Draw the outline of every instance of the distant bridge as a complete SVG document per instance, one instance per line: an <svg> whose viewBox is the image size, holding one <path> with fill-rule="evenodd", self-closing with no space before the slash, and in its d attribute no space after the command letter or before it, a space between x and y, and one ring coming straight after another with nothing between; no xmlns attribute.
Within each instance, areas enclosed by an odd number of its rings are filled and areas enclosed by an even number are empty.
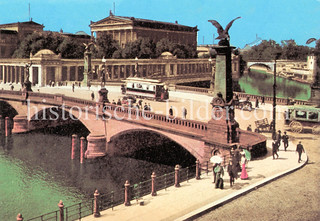
<svg viewBox="0 0 320 221"><path fill-rule="evenodd" d="M248 61L247 63L247 67L248 69L253 66L258 66L266 68L268 71L272 71L272 72L274 71L274 67L275 61L267 61L269 60L264 61L260 60L255 60L257 61Z"/></svg>
<svg viewBox="0 0 320 221"><path fill-rule="evenodd" d="M202 162L208 161L213 153L217 153L225 158L230 156L230 147L236 144L227 142L227 128L223 127L213 120L207 122L203 122L178 118L171 118L165 115L111 104L106 104L106 111L102 113L102 103L70 97L59 94L30 93L27 106L24 102L24 98L21 92L17 91L10 91L2 90L0 93L0 102L3 106L7 105L17 113L13 120L13 133L21 133L36 129L64 124L69 124L71 120L79 120L90 132L88 137L87 158L93 158L110 154L110 155L123 153L123 151L110 144L110 140L115 139L118 135L137 130L145 130L160 134L176 142L190 152L194 157ZM244 146L250 146L260 148L265 145L266 140L264 136L251 132L241 130L241 134L239 143Z"/></svg>

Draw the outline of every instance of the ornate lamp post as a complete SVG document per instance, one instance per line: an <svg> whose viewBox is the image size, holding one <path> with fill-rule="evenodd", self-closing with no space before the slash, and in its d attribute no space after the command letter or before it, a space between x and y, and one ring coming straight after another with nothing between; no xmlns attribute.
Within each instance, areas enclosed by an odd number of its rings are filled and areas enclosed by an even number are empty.
<svg viewBox="0 0 320 221"><path fill-rule="evenodd" d="M272 129L272 137L275 141L276 137L276 86L277 88L276 81L276 75L277 73L276 69L276 65L277 59L280 57L280 53L277 53L274 60L274 76L273 93L273 112Z"/></svg>

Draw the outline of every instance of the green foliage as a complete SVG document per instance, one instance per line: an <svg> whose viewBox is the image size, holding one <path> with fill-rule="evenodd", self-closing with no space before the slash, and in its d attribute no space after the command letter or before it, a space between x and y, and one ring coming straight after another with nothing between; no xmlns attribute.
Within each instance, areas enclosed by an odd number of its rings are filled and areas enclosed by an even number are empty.
<svg viewBox="0 0 320 221"><path fill-rule="evenodd" d="M57 49L60 54L61 52L61 56L64 58L76 59L80 59L83 58L84 50L84 46L74 41L70 38L65 38L58 47Z"/></svg>
<svg viewBox="0 0 320 221"><path fill-rule="evenodd" d="M103 57L108 58L112 58L115 51L119 50L120 47L117 41L113 40L111 36L107 34L103 34L97 38L96 41L96 46L93 50L93 57L96 58L101 58Z"/></svg>
<svg viewBox="0 0 320 221"><path fill-rule="evenodd" d="M247 61L248 60L271 60L275 59L277 54L281 54L280 55L277 59L297 60L306 60L308 55L310 54L312 50L307 46L303 46L297 45L295 41L294 40L282 41L282 45L281 46L274 41L272 40L268 40L270 41L263 40L261 44L252 47L250 50L243 52L243 59Z"/></svg>
<svg viewBox="0 0 320 221"><path fill-rule="evenodd" d="M19 47L15 51L13 55L14 58L30 58L30 53L35 54L40 50L44 49L48 49L52 51L57 54L61 53L63 58L83 58L84 47L80 42L72 40L70 37L64 36L58 33L52 32L35 32L27 36L24 39L19 45Z"/></svg>
<svg viewBox="0 0 320 221"><path fill-rule="evenodd" d="M192 46L175 43L170 42L168 39L164 38L165 39L161 39L156 45L156 55L158 58L161 54L162 53L167 51L171 53L178 58L196 58L197 56L196 50L191 47Z"/></svg>

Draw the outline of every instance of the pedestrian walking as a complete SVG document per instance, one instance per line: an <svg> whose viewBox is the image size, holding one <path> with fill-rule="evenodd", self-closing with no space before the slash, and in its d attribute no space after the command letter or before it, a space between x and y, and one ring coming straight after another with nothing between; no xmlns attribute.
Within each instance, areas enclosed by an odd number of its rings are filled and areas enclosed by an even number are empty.
<svg viewBox="0 0 320 221"><path fill-rule="evenodd" d="M259 102L258 97L256 97L255 106L257 108L259 108Z"/></svg>
<svg viewBox="0 0 320 221"><path fill-rule="evenodd" d="M213 183L216 183L216 175L215 168L216 168L218 164L216 163L213 164L213 170L212 168L213 174L213 179L214 177Z"/></svg>
<svg viewBox="0 0 320 221"><path fill-rule="evenodd" d="M289 137L286 133L285 131L283 137L282 135L282 139L284 146L284 147L285 152L288 147L288 143Z"/></svg>
<svg viewBox="0 0 320 221"><path fill-rule="evenodd" d="M222 178L224 174L224 172L223 168L220 163L216 166L216 167L214 171L215 171L216 175L216 183L215 188L218 188L223 189L223 180Z"/></svg>
<svg viewBox="0 0 320 221"><path fill-rule="evenodd" d="M227 169L230 179L230 187L232 187L234 183L235 179L237 176L237 170L235 164L234 166L232 161L233 160L229 161L229 165L228 165Z"/></svg>
<svg viewBox="0 0 320 221"><path fill-rule="evenodd" d="M272 151L273 159L275 159L275 155L276 155L278 160L279 157L277 152L278 150L278 146L276 141L274 140L272 144Z"/></svg>
<svg viewBox="0 0 320 221"><path fill-rule="evenodd" d="M173 112L172 105L169 110L169 115L172 116L173 116Z"/></svg>
<svg viewBox="0 0 320 221"><path fill-rule="evenodd" d="M91 99L94 100L95 96L93 90L91 94Z"/></svg>
<svg viewBox="0 0 320 221"><path fill-rule="evenodd" d="M245 154L243 151L241 160L242 168L241 174L240 178L243 180L248 179L248 175L246 169L246 161Z"/></svg>
<svg viewBox="0 0 320 221"><path fill-rule="evenodd" d="M278 133L276 137L277 147L278 145L278 152L281 145L281 138L282 140L281 130L278 130Z"/></svg>
<svg viewBox="0 0 320 221"><path fill-rule="evenodd" d="M299 164L301 161L301 156L302 152L305 152L303 145L302 146L301 142L300 140L298 146L297 144L296 153L297 151L299 155L298 162Z"/></svg>
<svg viewBox="0 0 320 221"><path fill-rule="evenodd" d="M72 92L74 92L75 86L74 82L73 84L72 82Z"/></svg>

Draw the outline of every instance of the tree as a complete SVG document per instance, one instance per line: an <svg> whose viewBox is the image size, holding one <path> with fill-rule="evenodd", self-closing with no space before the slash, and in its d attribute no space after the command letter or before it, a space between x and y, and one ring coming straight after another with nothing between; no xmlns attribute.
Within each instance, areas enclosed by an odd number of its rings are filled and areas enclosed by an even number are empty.
<svg viewBox="0 0 320 221"><path fill-rule="evenodd" d="M51 32L34 32L26 37L19 45L17 49L14 53L12 57L19 58L30 58L30 53L35 54L40 50L44 49L48 49L52 51L56 54L62 53L61 54L63 58L82 58L84 50L83 44L79 42L74 40L67 36L63 36L59 33Z"/></svg>
<svg viewBox="0 0 320 221"><path fill-rule="evenodd" d="M117 41L113 40L111 36L108 34L101 34L96 40L96 47L97 48L93 49L93 57L96 58L101 58L103 57L108 58L112 58L115 51L119 50L120 47Z"/></svg>

